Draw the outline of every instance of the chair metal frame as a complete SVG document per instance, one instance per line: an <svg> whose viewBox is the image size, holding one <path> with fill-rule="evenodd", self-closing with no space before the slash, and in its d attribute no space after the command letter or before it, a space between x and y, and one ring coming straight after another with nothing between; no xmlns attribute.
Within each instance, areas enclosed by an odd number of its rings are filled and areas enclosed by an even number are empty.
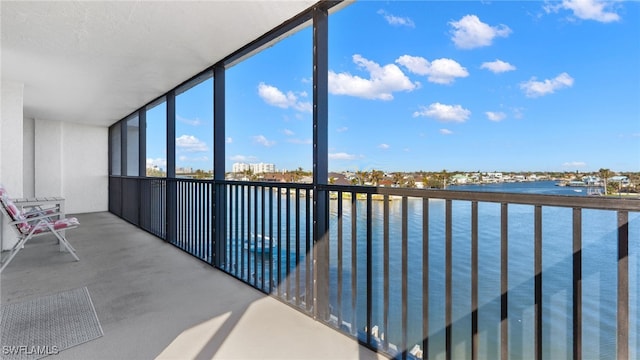
<svg viewBox="0 0 640 360"><path fill-rule="evenodd" d="M35 237L48 234L53 234L58 240L77 261L79 261L79 257L76 255L76 251L66 238L63 231L77 228L79 224L66 226L59 229L55 229L56 221L67 220L69 219L60 219L61 212L57 209L50 209L44 208L40 205L31 205L32 211L25 212L24 209L20 212L26 219L15 219L8 209L9 205L15 203L5 195L0 197L0 212L10 220L9 224L18 236L18 241L11 249L7 259L3 261L0 270L0 274L5 269L21 249L23 249L26 242ZM20 230L20 225L26 223L30 229L27 234Z"/></svg>

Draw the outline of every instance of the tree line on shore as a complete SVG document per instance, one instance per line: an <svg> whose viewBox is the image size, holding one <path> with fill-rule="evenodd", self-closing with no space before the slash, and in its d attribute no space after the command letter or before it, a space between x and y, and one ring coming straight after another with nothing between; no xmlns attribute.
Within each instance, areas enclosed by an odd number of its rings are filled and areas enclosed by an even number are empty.
<svg viewBox="0 0 640 360"><path fill-rule="evenodd" d="M445 169L439 171L387 172L378 169L335 172L329 173L328 184L346 185L406 187L411 188L419 187L441 189L453 184L469 184L491 182L495 182L496 174L500 174L501 178L510 181L528 181L541 180L572 181L579 180L585 177L594 176L601 179L606 193L613 193L622 191L635 192L640 188L640 172L616 172L606 168L602 168L597 171L585 172L576 171L568 172L547 171L523 172L515 172L449 171ZM281 171L273 173L255 173L249 170L238 173L227 173L227 179L234 180L257 181L269 181L299 183L311 182L312 172L299 167L297 169ZM197 169L192 173L180 175L197 179L212 179L212 171ZM166 177L166 172L156 169L147 169L147 177ZM628 180L628 184L623 186L621 182L607 181L615 176L625 176Z"/></svg>

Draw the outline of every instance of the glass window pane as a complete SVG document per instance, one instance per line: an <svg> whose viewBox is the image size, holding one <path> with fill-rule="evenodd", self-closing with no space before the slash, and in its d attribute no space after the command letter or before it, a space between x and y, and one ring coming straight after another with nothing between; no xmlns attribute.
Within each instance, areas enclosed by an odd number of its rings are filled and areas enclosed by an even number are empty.
<svg viewBox="0 0 640 360"><path fill-rule="evenodd" d="M187 84L184 90L178 90L176 98L176 143L175 161L176 167L175 172L177 177L213 178L213 78L211 73L201 78L197 79L195 84Z"/></svg>
<svg viewBox="0 0 640 360"><path fill-rule="evenodd" d="M579 178L609 163L620 169L638 169L638 138L628 134L638 134L638 72L630 73L620 69L636 69L640 55L640 43L631 40L632 26L638 24L638 3L601 7L587 14L580 6L534 2L465 2L399 1L383 2L357 1L332 14L329 20L328 80L329 124L329 171L342 171L355 182L376 185L374 170L418 177L425 186L444 187L458 175L460 180L488 183L519 181L533 178L531 171L542 169ZM561 230L543 220L543 356L551 358L571 358L571 281L567 282L566 260L571 260L571 241L563 245L556 237L571 236L571 208L567 217L551 216ZM509 331L508 350L511 357L528 358L534 357L532 230L532 209L509 205L509 232ZM595 296L583 296L583 326L584 336L583 351L596 358L615 358L615 319L606 317L615 313L615 293L603 301L598 294L610 294L604 271L591 280ZM500 279L490 271L480 271L479 357L494 358L500 355ZM464 262L458 263L454 254L452 313L455 323L451 328L452 358L468 358L471 350L468 289L454 286L469 273ZM429 325L429 352L424 358L444 357L445 345L443 312L436 308L442 303L430 302ZM388 329L382 329L388 341L396 344L403 339L398 314L391 305ZM483 234L499 235L500 223L480 228L481 267L496 269L493 256L482 256ZM432 262L439 272L430 274L432 298L443 299L441 284L432 277L443 273L444 264ZM409 348L424 341L420 327L413 328L411 319L407 329ZM456 229L467 226L454 209L454 244ZM556 193L552 190L527 186L527 192ZM558 256L558 265L548 269L548 256ZM599 257L616 260L604 251L600 246L595 252ZM399 185L391 176L385 176L385 186ZM421 312L409 299L408 314ZM548 251L547 244L561 245L562 251ZM607 148L590 147L583 144L616 144ZM355 319L357 329L362 329L361 316ZM435 251L429 256L442 259L442 253ZM414 282L409 274L409 283L420 287L420 279ZM499 209L490 218L501 220ZM374 300L373 326L377 324ZM589 223L585 210L582 225ZM495 255L496 246L486 247ZM589 252L583 249L585 263Z"/></svg>
<svg viewBox="0 0 640 360"><path fill-rule="evenodd" d="M122 123L118 122L110 128L111 154L111 175L115 175L117 176L121 175L121 124Z"/></svg>
<svg viewBox="0 0 640 360"><path fill-rule="evenodd" d="M125 175L132 176L138 176L139 174L139 120L137 115L130 117L126 122L127 128L127 174Z"/></svg>
<svg viewBox="0 0 640 360"><path fill-rule="evenodd" d="M533 1L464 2L420 1L357 1L332 14L329 19L329 128L330 170L439 171L443 169L461 171L530 171L539 169L562 171L592 171L613 162L618 169L638 169L638 137L620 134L638 134L640 129L638 118L639 72L627 77L622 69L636 68L640 57L640 43L630 38L637 30L639 4L634 2L619 6L599 7L592 15L566 6L549 6ZM617 144L608 151L581 144Z"/></svg>
<svg viewBox="0 0 640 360"><path fill-rule="evenodd" d="M313 135L312 108L312 27L306 27L227 70L226 75L226 171L231 172L228 177L240 180L269 180L294 182L311 181L313 158L312 139Z"/></svg>
<svg viewBox="0 0 640 360"><path fill-rule="evenodd" d="M146 175L150 177L166 177L167 173L167 151L166 147L167 139L166 101L163 101L158 104L154 104L147 108L146 121L147 126L146 129Z"/></svg>

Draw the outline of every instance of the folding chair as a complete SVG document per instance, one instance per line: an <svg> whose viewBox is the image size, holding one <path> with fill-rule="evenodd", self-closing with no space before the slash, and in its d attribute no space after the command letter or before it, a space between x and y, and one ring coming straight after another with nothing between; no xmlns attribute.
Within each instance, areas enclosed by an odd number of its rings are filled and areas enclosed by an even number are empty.
<svg viewBox="0 0 640 360"><path fill-rule="evenodd" d="M74 249L64 236L63 231L76 228L79 224L77 218L64 218L60 219L60 211L53 209L45 209L40 206L34 206L31 211L21 211L8 196L5 189L0 184L0 210L9 220L9 224L16 233L18 237L18 242L13 246L7 259L3 261L0 269L0 273L5 269L15 256L24 246L27 241L34 237L51 233L56 237L59 241L78 262L79 260Z"/></svg>

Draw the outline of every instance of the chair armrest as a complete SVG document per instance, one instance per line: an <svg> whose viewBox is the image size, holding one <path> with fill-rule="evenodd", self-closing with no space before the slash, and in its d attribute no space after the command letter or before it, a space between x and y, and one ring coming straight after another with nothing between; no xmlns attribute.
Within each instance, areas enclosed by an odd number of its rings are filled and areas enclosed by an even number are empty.
<svg viewBox="0 0 640 360"><path fill-rule="evenodd" d="M44 219L48 219L53 217L57 217L61 215L61 211L53 211L53 212L32 217L27 218L23 220L13 221L9 222L9 224L13 225L15 224L27 222L32 222L38 220Z"/></svg>
<svg viewBox="0 0 640 360"><path fill-rule="evenodd" d="M43 207L39 205L30 205L22 208L23 210L23 215L28 218L34 216L34 214L44 214L59 211L59 206L45 207ZM31 209L29 210L24 210L26 209Z"/></svg>

